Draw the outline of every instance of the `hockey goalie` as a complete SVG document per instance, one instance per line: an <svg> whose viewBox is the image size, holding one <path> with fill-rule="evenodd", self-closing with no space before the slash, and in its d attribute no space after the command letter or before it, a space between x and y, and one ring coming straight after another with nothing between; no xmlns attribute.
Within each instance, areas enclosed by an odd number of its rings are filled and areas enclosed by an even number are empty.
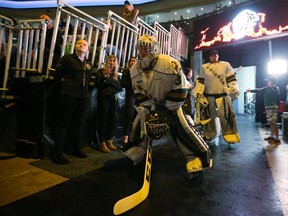
<svg viewBox="0 0 288 216"><path fill-rule="evenodd" d="M210 62L202 65L201 69L196 81L196 85L194 89L194 95L197 100L205 98L207 102L203 112L201 112L201 116L203 120L210 119L208 123L204 125L204 136L205 140L210 141L214 139L217 133L216 132L215 118L219 116L220 122L222 135L224 139L228 144L232 144L240 142L240 136L237 129L236 119L234 110L232 104L231 100L235 100L239 95L238 83L233 69L229 63L225 61L219 61L219 56L217 50L212 50L209 54L209 58Z"/></svg>
<svg viewBox="0 0 288 216"><path fill-rule="evenodd" d="M194 126L193 120L186 117L181 107L183 104L188 91L188 85L185 76L182 71L180 62L168 55L160 54L160 44L154 37L146 35L142 35L137 42L137 47L139 56L139 60L131 69L131 75L132 85L138 101L141 107L145 108L145 120L147 135L153 139L158 139L163 136L169 129L173 138L180 150L187 159L186 167L188 174L192 175L197 173L198 174L212 166L212 158L210 149ZM133 124L129 142L123 148L124 153L136 164L143 159L146 153L146 144L143 133L140 128L140 118L136 117Z"/></svg>

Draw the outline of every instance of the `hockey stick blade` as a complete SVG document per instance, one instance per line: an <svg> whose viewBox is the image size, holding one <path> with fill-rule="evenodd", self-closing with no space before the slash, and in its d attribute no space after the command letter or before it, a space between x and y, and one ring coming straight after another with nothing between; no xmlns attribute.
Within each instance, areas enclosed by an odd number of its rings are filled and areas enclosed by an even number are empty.
<svg viewBox="0 0 288 216"><path fill-rule="evenodd" d="M114 215L119 215L130 210L138 205L146 199L149 193L150 184L151 176L152 156L152 140L149 138L147 138L147 147L146 158L145 171L143 185L141 189L135 193L118 201L114 206L114 207L113 211Z"/></svg>

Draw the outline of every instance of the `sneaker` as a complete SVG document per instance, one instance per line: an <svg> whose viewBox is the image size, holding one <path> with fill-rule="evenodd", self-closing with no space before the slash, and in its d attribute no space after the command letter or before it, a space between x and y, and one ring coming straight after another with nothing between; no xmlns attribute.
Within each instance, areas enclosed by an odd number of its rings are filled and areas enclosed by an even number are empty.
<svg viewBox="0 0 288 216"><path fill-rule="evenodd" d="M274 138L269 136L269 137L264 138L265 141L270 141L274 140Z"/></svg>
<svg viewBox="0 0 288 216"><path fill-rule="evenodd" d="M281 145L281 141L278 139L274 139L270 141L269 140L269 144Z"/></svg>

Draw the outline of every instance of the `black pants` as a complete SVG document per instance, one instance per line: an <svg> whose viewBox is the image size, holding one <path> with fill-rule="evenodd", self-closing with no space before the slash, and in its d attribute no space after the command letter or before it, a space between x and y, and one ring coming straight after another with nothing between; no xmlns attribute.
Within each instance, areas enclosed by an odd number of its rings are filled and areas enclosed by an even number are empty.
<svg viewBox="0 0 288 216"><path fill-rule="evenodd" d="M55 132L55 149L58 153L62 153L65 139L71 141L70 146L75 151L79 151L81 146L80 139L81 124L82 122L84 113L85 113L87 105L87 98L77 98L65 95L60 95L59 100L59 110L56 129ZM71 137L66 137L69 135Z"/></svg>
<svg viewBox="0 0 288 216"><path fill-rule="evenodd" d="M125 98L124 116L123 123L123 135L129 135L131 130L132 122L133 124L134 115L135 111L134 110L135 101L136 99L134 95L126 95Z"/></svg>
<svg viewBox="0 0 288 216"><path fill-rule="evenodd" d="M100 95L98 98L97 118L98 120L97 127L99 139L100 142L104 142L111 139L114 136L116 128L116 119L117 121L116 114L116 102L115 95Z"/></svg>

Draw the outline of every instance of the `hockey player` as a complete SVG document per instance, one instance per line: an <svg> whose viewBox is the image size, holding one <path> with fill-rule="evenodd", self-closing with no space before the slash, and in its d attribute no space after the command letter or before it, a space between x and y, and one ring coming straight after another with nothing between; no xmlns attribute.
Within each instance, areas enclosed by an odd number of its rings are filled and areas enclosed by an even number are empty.
<svg viewBox="0 0 288 216"><path fill-rule="evenodd" d="M204 109L203 116L200 116L204 119L211 119L208 123L204 125L204 136L206 140L210 141L216 137L216 131L215 118L218 117L220 118L220 122L222 135L224 139L228 144L233 143L240 142L240 137L238 133L234 110L232 106L231 98L235 99L239 96L239 92L237 80L235 75L233 69L229 63L224 61L219 61L219 56L217 50L212 50L209 54L209 58L210 62L202 65L202 67L196 81L196 85L194 89L194 95L197 101L200 97L203 101L203 97L207 97L208 105Z"/></svg>
<svg viewBox="0 0 288 216"><path fill-rule="evenodd" d="M193 120L189 122L186 118L181 107L187 95L188 88L187 81L182 71L179 61L167 55L160 54L160 47L158 42L153 36L144 35L139 38L137 45L139 60L131 69L131 78L133 88L140 106L144 106L148 114L146 115L147 129L147 133L150 138L158 139L160 134L167 129L162 125L167 125L170 129L173 138L183 154L187 159L186 169L188 173L192 175L200 172L212 166L212 162L211 153L208 146L193 126ZM146 143L138 129L140 122L137 116L132 127L131 136L129 142L123 150L128 157L133 160L134 164L143 159L146 151Z"/></svg>

